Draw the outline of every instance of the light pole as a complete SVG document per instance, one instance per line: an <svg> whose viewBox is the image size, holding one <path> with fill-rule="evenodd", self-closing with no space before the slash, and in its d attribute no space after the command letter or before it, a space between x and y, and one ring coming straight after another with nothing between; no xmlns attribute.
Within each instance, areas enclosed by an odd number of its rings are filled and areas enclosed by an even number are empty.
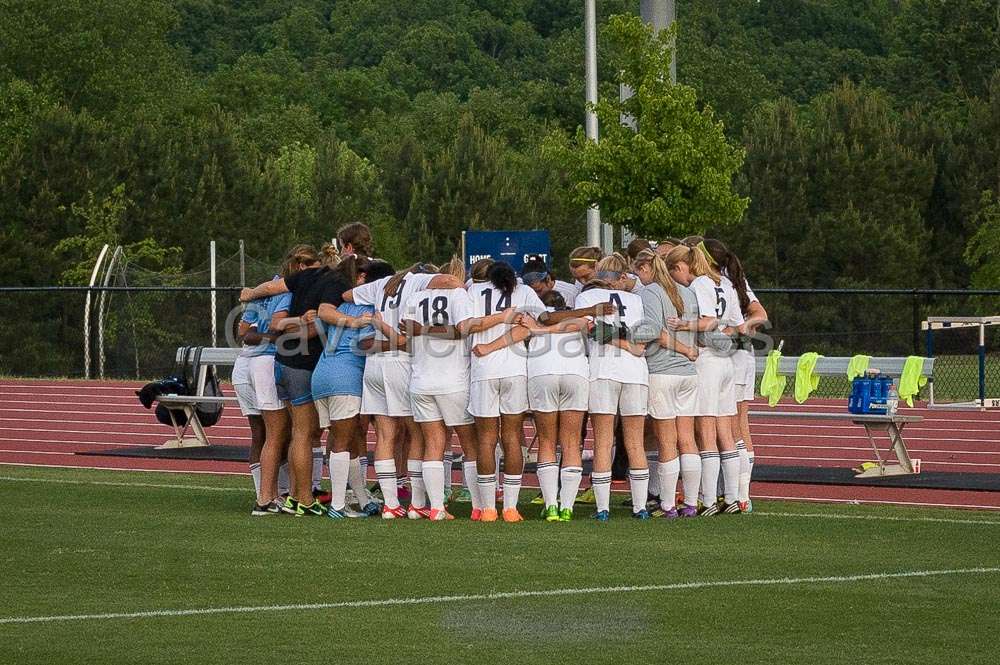
<svg viewBox="0 0 1000 665"><path fill-rule="evenodd" d="M587 105L585 119L586 136L590 141L598 142L598 120L593 107L597 102L596 4L596 0L585 0L585 61L586 101ZM587 209L587 244L593 246L601 245L601 233L600 212L598 207L594 205Z"/></svg>

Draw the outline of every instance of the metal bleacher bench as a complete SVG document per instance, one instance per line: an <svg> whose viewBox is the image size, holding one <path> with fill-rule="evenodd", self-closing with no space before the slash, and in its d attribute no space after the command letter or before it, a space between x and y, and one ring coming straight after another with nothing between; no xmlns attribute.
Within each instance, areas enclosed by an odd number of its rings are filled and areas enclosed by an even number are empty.
<svg viewBox="0 0 1000 665"><path fill-rule="evenodd" d="M923 421L923 416L895 414L854 414L847 412L845 403L845 411L840 413L817 412L813 411L769 410L750 411L750 416L764 418L790 418L839 421L863 426L876 457L876 465L857 474L856 478L874 478L890 476L916 474L920 473L920 460L910 458L903 436L905 424ZM817 360L815 373L822 377L836 376L846 378L850 357L824 357ZM869 369L878 369L880 373L897 379L901 376L906 357L871 357ZM897 462L889 462L884 460L876 442L875 433L886 432L890 443L890 449L895 455ZM799 359L796 355L779 358L778 374L794 377ZM930 383L933 379L934 358L924 358L923 373ZM756 356L757 375L761 376L765 370L766 357Z"/></svg>
<svg viewBox="0 0 1000 665"><path fill-rule="evenodd" d="M191 373L195 378L192 395L163 394L155 400L169 410L176 437L170 439L157 448L166 449L206 446L210 445L207 435L196 413L196 407L200 404L227 403L237 403L236 397L205 395L209 366L233 366L242 349L225 347L201 347L200 362L196 363L197 347L180 347L176 353L176 361L180 366L185 361L184 353L187 352L187 366L191 368ZM173 411L183 412L186 417L182 426ZM194 437L186 436L189 427Z"/></svg>

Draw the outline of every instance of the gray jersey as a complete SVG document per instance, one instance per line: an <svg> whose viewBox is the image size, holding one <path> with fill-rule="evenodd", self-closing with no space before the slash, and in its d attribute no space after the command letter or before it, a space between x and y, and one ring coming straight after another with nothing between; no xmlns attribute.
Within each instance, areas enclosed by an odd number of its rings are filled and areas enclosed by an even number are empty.
<svg viewBox="0 0 1000 665"><path fill-rule="evenodd" d="M677 289L685 305L685 312L678 313L663 287L654 282L645 287L640 295L643 302L644 319L633 333L633 341L647 343L645 355L650 374L694 375L696 371L694 362L679 353L661 346L656 342L662 330L667 330L666 320L674 316L696 323L699 318L698 304L694 293L686 287L677 284ZM673 331L678 341L690 347L696 346L695 333L690 331Z"/></svg>

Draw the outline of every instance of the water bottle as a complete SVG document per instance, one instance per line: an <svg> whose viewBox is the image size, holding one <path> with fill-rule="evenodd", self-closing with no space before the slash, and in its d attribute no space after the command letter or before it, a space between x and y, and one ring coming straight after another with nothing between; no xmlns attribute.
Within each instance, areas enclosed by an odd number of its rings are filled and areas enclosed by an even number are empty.
<svg viewBox="0 0 1000 665"><path fill-rule="evenodd" d="M890 416L896 414L898 408L899 396L897 387L895 382L893 380L890 384L887 401L887 412Z"/></svg>

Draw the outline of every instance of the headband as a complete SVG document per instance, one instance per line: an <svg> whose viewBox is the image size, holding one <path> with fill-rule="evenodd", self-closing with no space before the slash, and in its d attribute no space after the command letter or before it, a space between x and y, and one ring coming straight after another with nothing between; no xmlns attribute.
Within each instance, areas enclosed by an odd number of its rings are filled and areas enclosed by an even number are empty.
<svg viewBox="0 0 1000 665"><path fill-rule="evenodd" d="M536 271L532 272L529 272L522 275L522 280L524 284L529 285L533 284L540 281L545 280L548 276L548 272L543 272Z"/></svg>
<svg viewBox="0 0 1000 665"><path fill-rule="evenodd" d="M578 257L574 258L570 257L570 263L575 262L588 262L595 263L599 261L599 259L593 258Z"/></svg>
<svg viewBox="0 0 1000 665"><path fill-rule="evenodd" d="M701 251L711 266L718 267L717 263L705 246L704 242L700 242L696 247Z"/></svg>
<svg viewBox="0 0 1000 665"><path fill-rule="evenodd" d="M598 278L607 281L616 281L621 278L623 273L616 271L605 270L603 271L597 271L596 276Z"/></svg>

